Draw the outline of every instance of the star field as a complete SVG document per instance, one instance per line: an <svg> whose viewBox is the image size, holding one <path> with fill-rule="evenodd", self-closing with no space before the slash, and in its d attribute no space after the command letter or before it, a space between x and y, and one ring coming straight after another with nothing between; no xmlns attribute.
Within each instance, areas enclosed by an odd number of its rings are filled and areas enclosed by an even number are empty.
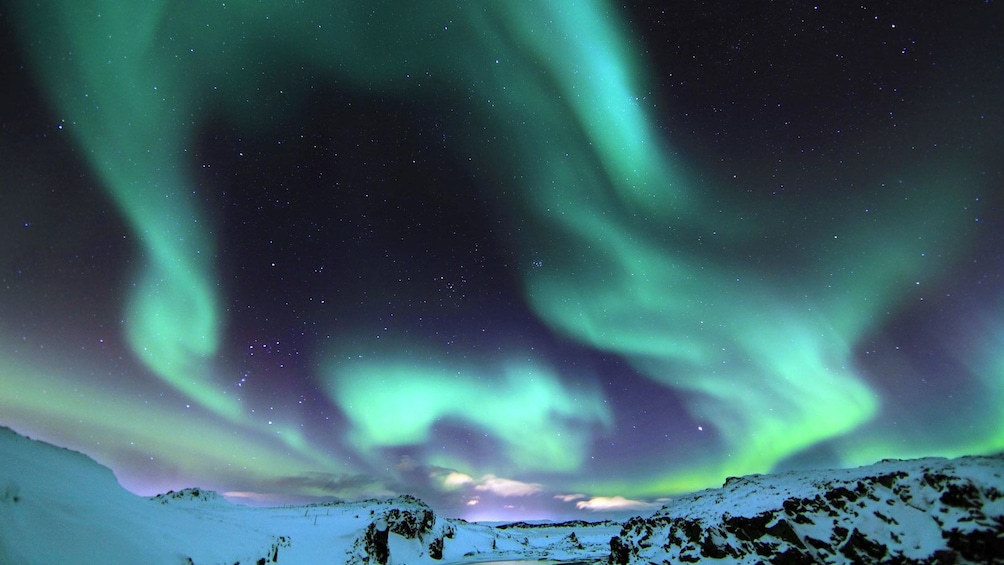
<svg viewBox="0 0 1004 565"><path fill-rule="evenodd" d="M728 476L796 468L861 465L883 458L986 453L1004 450L1004 305L1001 301L1004 126L1001 11L995 2L951 6L902 2L835 6L782 2L760 7L694 2L668 6L547 2L507 7L433 4L419 14L394 1L366 7L309 1L279 10L241 1L175 9L167 0L143 7L57 2L46 8L4 2L0 15L4 107L0 112L0 425L87 453L113 469L125 487L146 494L196 485L256 503L415 494L447 514L473 519L578 518L654 508L667 496L720 484Z"/></svg>

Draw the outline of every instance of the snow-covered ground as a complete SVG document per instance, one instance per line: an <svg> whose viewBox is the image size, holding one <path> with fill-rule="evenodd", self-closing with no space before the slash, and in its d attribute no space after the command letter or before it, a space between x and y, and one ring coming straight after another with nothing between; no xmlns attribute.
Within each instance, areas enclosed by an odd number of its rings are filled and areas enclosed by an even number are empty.
<svg viewBox="0 0 1004 565"><path fill-rule="evenodd" d="M123 490L111 471L82 454L26 438L0 427L0 565L25 565L54 563L153 565L260 563L302 564L379 562L381 551L390 564L440 563L451 564L509 560L606 560L610 538L619 532L620 524L493 527L438 517L420 500L405 496L392 499L281 508L259 508L236 505L209 491L194 488L146 499Z"/></svg>
<svg viewBox="0 0 1004 565"><path fill-rule="evenodd" d="M725 563L759 563L767 559L795 563L870 563L875 562L1004 563L1004 454L991 457L965 457L954 460L933 458L904 461L892 460L853 469L796 472L729 479L723 487L679 497L649 518L628 520L617 540L611 542L612 563L687 562L710 560Z"/></svg>
<svg viewBox="0 0 1004 565"><path fill-rule="evenodd" d="M801 472L730 479L723 487L679 497L652 516L616 523L515 524L496 526L443 518L414 497L295 507L259 508L236 505L209 491L193 488L145 499L121 489L111 471L81 454L27 438L0 427L0 565L73 564L305 564L326 563L457 564L514 561L541 563L647 563L709 561L725 563L846 563L875 562L1004 563L1004 456L883 462L859 469Z"/></svg>

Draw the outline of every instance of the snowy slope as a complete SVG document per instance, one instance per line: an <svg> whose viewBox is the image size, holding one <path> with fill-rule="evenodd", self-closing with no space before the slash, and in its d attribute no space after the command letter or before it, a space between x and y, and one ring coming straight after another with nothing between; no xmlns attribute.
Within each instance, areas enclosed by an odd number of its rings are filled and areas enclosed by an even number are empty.
<svg viewBox="0 0 1004 565"><path fill-rule="evenodd" d="M620 530L620 524L606 523L593 526L582 523L544 527L524 525L502 529L437 517L429 507L413 497L403 496L388 500L278 508L253 508L233 504L210 491L190 489L149 498L138 497L121 488L111 471L81 454L26 438L0 426L0 565L23 565L65 563L115 565L274 563L286 564L345 563L463 563L509 559L606 559L610 538Z"/></svg>
<svg viewBox="0 0 1004 565"><path fill-rule="evenodd" d="M192 488L147 499L122 490L111 472L84 455L25 438L0 426L0 565L85 564L305 564L326 563L455 564L491 561L540 559L556 562L669 563L704 561L727 563L859 563L863 562L1004 563L1004 456L884 462L860 469L802 472L728 479L724 487L679 497L649 518L635 518L625 523L513 524L495 527L442 518L414 497L282 508L253 508L233 504L210 491Z"/></svg>
<svg viewBox="0 0 1004 565"><path fill-rule="evenodd" d="M688 562L711 560L724 563L784 562L788 563L959 562L1004 564L1004 454L992 457L965 457L954 460L926 459L907 461L887 461L856 469L802 472L728 479L723 487L680 497L651 517L630 519L611 545L611 563Z"/></svg>

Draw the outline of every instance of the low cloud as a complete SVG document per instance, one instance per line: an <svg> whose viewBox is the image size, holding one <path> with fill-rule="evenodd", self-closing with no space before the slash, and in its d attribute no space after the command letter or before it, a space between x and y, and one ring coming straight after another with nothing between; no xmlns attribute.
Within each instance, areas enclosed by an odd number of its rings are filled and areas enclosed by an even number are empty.
<svg viewBox="0 0 1004 565"><path fill-rule="evenodd" d="M456 471L452 471L445 476L442 480L443 482L443 486L449 489L455 489L475 482L472 476Z"/></svg>
<svg viewBox="0 0 1004 565"><path fill-rule="evenodd" d="M283 495L264 493L249 491L229 491L221 493L225 498L238 500L244 503L262 504L287 502L287 497Z"/></svg>
<svg viewBox="0 0 1004 565"><path fill-rule="evenodd" d="M518 496L527 496L543 491L543 485L536 483L528 483L510 479L500 478L493 475L485 475L475 487L476 490L483 491L487 491L497 495L505 497Z"/></svg>
<svg viewBox="0 0 1004 565"><path fill-rule="evenodd" d="M659 504L635 500L627 499L621 496L615 496L611 497L594 497L587 500L581 500L576 503L576 508L581 510L598 511L617 511L640 510L646 510L658 508Z"/></svg>
<svg viewBox="0 0 1004 565"><path fill-rule="evenodd" d="M403 455L400 459L398 463L395 467L399 472L410 472L420 468L422 466L419 462L409 455Z"/></svg>
<svg viewBox="0 0 1004 565"><path fill-rule="evenodd" d="M520 497L540 493L543 489L543 485L536 483L529 483L516 480L498 477L491 474L485 475L480 479L476 479L470 475L457 471L436 468L429 476L439 482L441 488L451 491L459 489L472 487L476 491L488 493L503 497Z"/></svg>
<svg viewBox="0 0 1004 565"><path fill-rule="evenodd" d="M361 475L348 475L316 472L293 476L281 477L270 482L267 491L312 496L320 496L335 497L345 499L355 499L373 497L394 496L398 493L388 488L385 484L371 476Z"/></svg>
<svg viewBox="0 0 1004 565"><path fill-rule="evenodd" d="M336 500L356 500L397 496L401 492L372 476L314 472L297 475L284 476L243 485L239 488L223 492L223 496L229 499L239 500L242 504L261 505L294 504L306 504Z"/></svg>
<svg viewBox="0 0 1004 565"><path fill-rule="evenodd" d="M564 502L570 502L574 501L588 498L586 494L577 493L575 494L559 494L554 496L555 499L560 500Z"/></svg>

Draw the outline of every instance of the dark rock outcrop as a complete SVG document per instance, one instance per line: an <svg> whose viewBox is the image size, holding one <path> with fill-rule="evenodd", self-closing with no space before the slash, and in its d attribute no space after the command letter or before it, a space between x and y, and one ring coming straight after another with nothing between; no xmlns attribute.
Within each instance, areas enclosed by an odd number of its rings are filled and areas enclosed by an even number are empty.
<svg viewBox="0 0 1004 565"><path fill-rule="evenodd" d="M366 555L375 563L382 565L386 565L389 555L389 534L386 522L382 520L378 520L369 524L363 536L363 545Z"/></svg>
<svg viewBox="0 0 1004 565"><path fill-rule="evenodd" d="M206 502L223 499L219 494L214 491L202 489L196 487L192 488L187 488L177 491L169 491L152 497L151 500L164 504L179 502L194 501Z"/></svg>
<svg viewBox="0 0 1004 565"><path fill-rule="evenodd" d="M987 457L969 457L956 460L930 459L911 461L889 461L858 469L728 478L724 487L679 498L649 518L631 518L611 541L609 563L692 562L721 559L739 562L801 564L824 562L849 563L1004 563L1004 456Z"/></svg>
<svg viewBox="0 0 1004 565"><path fill-rule="evenodd" d="M361 537L356 540L349 552L346 561L350 563L361 563L385 565L388 561L390 556L389 535L394 534L409 540L414 540L428 551L428 555L433 559L442 559L446 539L455 536L455 528L447 523L434 532L437 520L434 511L423 502L413 496L405 495L389 501L385 510L372 512L374 519L367 527ZM432 536L432 540L426 544L425 538Z"/></svg>

